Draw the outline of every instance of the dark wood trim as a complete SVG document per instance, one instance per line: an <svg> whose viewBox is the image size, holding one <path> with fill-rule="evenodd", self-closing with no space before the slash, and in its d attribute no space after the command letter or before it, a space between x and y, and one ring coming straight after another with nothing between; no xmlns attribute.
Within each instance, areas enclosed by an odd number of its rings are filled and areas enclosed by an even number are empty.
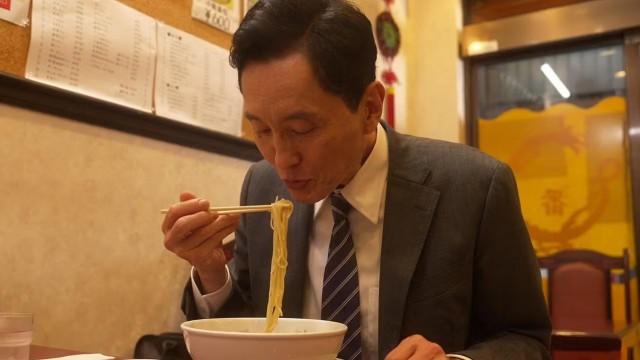
<svg viewBox="0 0 640 360"><path fill-rule="evenodd" d="M16 106L61 117L150 138L248 161L259 161L262 157L252 142L230 135L195 126L105 101L0 72L0 103Z"/></svg>
<svg viewBox="0 0 640 360"><path fill-rule="evenodd" d="M508 1L500 0L486 0L482 1L474 0L464 0L465 18L465 24L476 23L494 20L512 16L520 15L536 11L588 1L591 0L512 0Z"/></svg>
<svg viewBox="0 0 640 360"><path fill-rule="evenodd" d="M473 10L473 6L472 4L473 0L464 0L462 1L462 5L463 25L465 26L471 24L472 24L472 19L474 11Z"/></svg>
<svg viewBox="0 0 640 360"><path fill-rule="evenodd" d="M629 325L623 329L614 333L572 332L574 331L553 331L551 339L551 350L572 351L623 351L622 347L623 339L630 334L637 330L637 325ZM631 353L631 357L628 357L627 360L633 360L633 346L627 349L627 354Z"/></svg>
<svg viewBox="0 0 640 360"><path fill-rule="evenodd" d="M625 249L623 254L624 262L624 268L623 272L624 280L623 279L625 298L625 313L627 324L632 324L633 322L631 306L632 299L631 294L631 284L632 276L630 269L631 265L630 264L629 253L627 249Z"/></svg>
<svg viewBox="0 0 640 360"><path fill-rule="evenodd" d="M640 259L640 31L626 33L625 46L625 58L626 74L628 123L627 134L629 152L628 155L628 162L630 166L630 179L633 221L634 225L634 235L636 251L636 259ZM639 261L636 261L635 268L637 273L639 267ZM640 285L638 288L638 295L640 299Z"/></svg>
<svg viewBox="0 0 640 360"><path fill-rule="evenodd" d="M461 53L463 57L474 57L489 53L508 51L532 47L536 47L540 44L546 44L594 37L592 36L620 33L629 29L640 27L640 3L636 0L593 0L570 5L557 7L492 21L464 26L460 39L461 45Z"/></svg>
<svg viewBox="0 0 640 360"><path fill-rule="evenodd" d="M609 256L595 251L584 249L582 250L574 249L564 250L549 256L539 258L539 263L542 268L553 270L560 266L574 262L588 262L599 268L607 270L616 269L624 269L628 264L628 251L625 249L622 257L617 257Z"/></svg>
<svg viewBox="0 0 640 360"><path fill-rule="evenodd" d="M475 92L474 87L477 82L475 76L473 60L471 59L463 59L464 81L465 107L465 143L470 146L479 147L478 130L478 120L476 117L476 111Z"/></svg>
<svg viewBox="0 0 640 360"><path fill-rule="evenodd" d="M507 50L496 53L491 53L475 56L471 58L465 58L465 60L470 60L470 64L489 65L502 62L514 61L530 57L547 56L575 51L608 46L620 45L624 43L624 33L615 33L613 34L604 34L596 35L585 38L558 41L539 45L535 47Z"/></svg>
<svg viewBox="0 0 640 360"><path fill-rule="evenodd" d="M499 0L480 1L474 0L465 0L465 7L468 24L472 24L500 19L512 16L520 15L561 6L567 6L591 0L513 0L509 1Z"/></svg>
<svg viewBox="0 0 640 360"><path fill-rule="evenodd" d="M595 333L577 332L553 331L551 339L551 350L574 351L613 351L620 350L622 342L620 335L612 333Z"/></svg>

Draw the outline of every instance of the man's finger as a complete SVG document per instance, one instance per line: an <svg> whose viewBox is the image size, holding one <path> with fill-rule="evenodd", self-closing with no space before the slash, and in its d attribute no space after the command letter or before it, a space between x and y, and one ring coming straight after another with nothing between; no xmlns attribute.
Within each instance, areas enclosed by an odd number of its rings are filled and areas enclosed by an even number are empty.
<svg viewBox="0 0 640 360"><path fill-rule="evenodd" d="M192 193L188 192L182 192L179 197L180 201L183 202L188 200L195 199L196 197L196 195Z"/></svg>
<svg viewBox="0 0 640 360"><path fill-rule="evenodd" d="M204 211L208 211L209 207L209 203L207 200L194 198L172 205L169 209L163 221L162 225L162 229L163 233L167 234L174 226L177 221L182 217Z"/></svg>
<svg viewBox="0 0 640 360"><path fill-rule="evenodd" d="M197 248L205 242L209 243L213 242L212 247L216 247L220 246L221 240L236 229L238 221L238 215L224 215L216 217L213 215L215 219L210 223L203 226L195 230L187 236L178 244L172 250L177 253L191 250Z"/></svg>
<svg viewBox="0 0 640 360"><path fill-rule="evenodd" d="M165 247L174 253L178 247L182 246L181 243L188 240L187 238L199 229L213 222L217 216L206 211L201 211L196 213L180 217L166 233L165 238Z"/></svg>
<svg viewBox="0 0 640 360"><path fill-rule="evenodd" d="M427 342L427 343L417 345L414 354L409 357L408 360L446 360L446 356L440 347L436 344Z"/></svg>
<svg viewBox="0 0 640 360"><path fill-rule="evenodd" d="M211 257L215 255L216 249L224 250L222 243L223 239L234 231L237 225L236 223L231 223L226 226L216 231L216 233L206 240L201 242L197 247L191 248L179 254L179 256L191 262L194 266L197 264L207 263L208 261L213 260ZM222 256L217 260L222 263L226 262L227 258L225 252L224 255L219 254Z"/></svg>
<svg viewBox="0 0 640 360"><path fill-rule="evenodd" d="M408 359L415 353L417 345L415 343L411 338L406 338L395 348L385 357L385 360L404 360Z"/></svg>
<svg viewBox="0 0 640 360"><path fill-rule="evenodd" d="M438 344L431 342L419 335L414 335L403 339L399 345L388 354L385 360L442 360L446 359L444 351Z"/></svg>

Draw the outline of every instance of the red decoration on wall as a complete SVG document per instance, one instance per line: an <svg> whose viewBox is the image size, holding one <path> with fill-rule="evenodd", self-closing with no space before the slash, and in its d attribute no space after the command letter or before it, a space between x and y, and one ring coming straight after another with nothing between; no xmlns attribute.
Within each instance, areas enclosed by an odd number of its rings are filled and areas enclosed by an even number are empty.
<svg viewBox="0 0 640 360"><path fill-rule="evenodd" d="M390 11L390 7L394 0L383 0L385 3L385 11L378 15L376 19L376 37L378 48L383 58L386 65L386 69L382 73L381 77L383 82L386 86L386 94L385 98L386 108L385 119L390 126L394 128L395 122L395 89L394 85L398 83L398 79L392 68L393 59L399 52L401 38L399 29Z"/></svg>
<svg viewBox="0 0 640 360"><path fill-rule="evenodd" d="M398 81L396 74L389 68L389 69L382 71L381 78L386 87L385 105L386 104L385 118L387 122L391 127L395 127L395 88L394 86Z"/></svg>
<svg viewBox="0 0 640 360"><path fill-rule="evenodd" d="M7 10L11 10L11 0L0 0L0 8L6 9Z"/></svg>
<svg viewBox="0 0 640 360"><path fill-rule="evenodd" d="M390 84L390 85L394 84L398 82L398 79L395 73L389 69L390 70L384 70L381 75L382 79L382 81L386 84Z"/></svg>

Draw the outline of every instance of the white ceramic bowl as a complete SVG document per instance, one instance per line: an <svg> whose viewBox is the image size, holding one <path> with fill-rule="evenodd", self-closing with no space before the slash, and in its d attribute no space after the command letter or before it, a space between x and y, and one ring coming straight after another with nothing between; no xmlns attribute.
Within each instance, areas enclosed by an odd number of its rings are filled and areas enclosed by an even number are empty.
<svg viewBox="0 0 640 360"><path fill-rule="evenodd" d="M280 318L273 333L264 333L265 318L218 318L212 319L195 320L184 322L181 326L189 352L194 360L212 360L216 359L237 360L335 360L347 328L344 324L329 321L306 319Z"/></svg>

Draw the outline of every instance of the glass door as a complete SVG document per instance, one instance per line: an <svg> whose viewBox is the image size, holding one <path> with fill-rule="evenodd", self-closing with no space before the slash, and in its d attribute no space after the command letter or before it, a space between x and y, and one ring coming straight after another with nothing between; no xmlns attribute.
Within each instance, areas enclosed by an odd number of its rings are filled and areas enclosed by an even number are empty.
<svg viewBox="0 0 640 360"><path fill-rule="evenodd" d="M615 39L601 44L565 48L551 52L542 52L484 60L476 60L471 66L471 84L472 112L477 144L481 150L510 165L515 174L525 220L538 256L545 256L567 249L590 249L614 256L621 256L626 249L635 263L634 220L629 138L628 97L625 46L623 39ZM625 303L620 288L614 288L613 322L625 323ZM632 294L632 303L637 305L637 289ZM633 306L633 318L637 320L637 306Z"/></svg>
<svg viewBox="0 0 640 360"><path fill-rule="evenodd" d="M479 148L510 165L517 178L523 211L535 248L540 256L571 248L587 248L618 256L627 248L633 253L634 243L627 142L625 137L627 122L626 79L623 44L614 44L576 49L550 54L475 64L474 94Z"/></svg>

